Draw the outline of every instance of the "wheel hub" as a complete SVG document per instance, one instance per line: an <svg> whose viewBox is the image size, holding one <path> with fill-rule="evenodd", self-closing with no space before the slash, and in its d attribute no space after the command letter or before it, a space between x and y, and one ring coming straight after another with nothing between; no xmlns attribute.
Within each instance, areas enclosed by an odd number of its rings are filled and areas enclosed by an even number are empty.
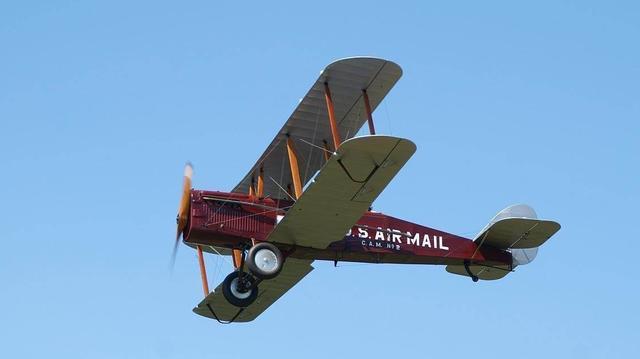
<svg viewBox="0 0 640 359"><path fill-rule="evenodd" d="M263 271L269 273L274 272L278 267L278 259L275 253L270 250L266 249L261 249L256 253L255 258L256 265Z"/></svg>
<svg viewBox="0 0 640 359"><path fill-rule="evenodd" d="M248 298L251 294L251 285L250 281L246 280L241 280L238 278L234 278L231 283L230 289L232 294L236 297L240 299L244 299Z"/></svg>

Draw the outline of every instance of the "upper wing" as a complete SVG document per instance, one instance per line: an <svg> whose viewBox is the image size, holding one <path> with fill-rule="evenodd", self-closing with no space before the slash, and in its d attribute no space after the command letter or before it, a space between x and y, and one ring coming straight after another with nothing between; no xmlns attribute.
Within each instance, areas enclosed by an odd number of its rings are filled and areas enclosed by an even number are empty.
<svg viewBox="0 0 640 359"><path fill-rule="evenodd" d="M387 136L366 136L350 139L342 144L336 154L332 156L316 177L268 237L268 241L324 249L331 243L342 239L347 231L359 220L372 203L413 154L416 149L415 145L409 140Z"/></svg>
<svg viewBox="0 0 640 359"><path fill-rule="evenodd" d="M290 135L295 142L297 155L300 166L300 175L303 187L325 162L323 152L324 142L333 144L324 94L324 84L327 83L331 91L336 119L342 142L355 136L366 120L362 90L366 90L369 98L372 111L374 110L402 75L402 70L397 64L383 59L364 57L356 57L339 60L326 67L284 125L249 172L233 190L233 192L248 193L251 185L256 179L262 167L264 175L264 184L263 195L275 198L285 198L285 193L269 177L281 183L284 175L288 180L290 172L286 144L286 136ZM333 146L329 144L329 150L334 151Z"/></svg>
<svg viewBox="0 0 640 359"><path fill-rule="evenodd" d="M246 322L254 320L258 316L312 270L311 260L303 260L292 258L288 258L285 262L282 270L276 278L269 280L262 281L258 287L258 297L249 307L241 309L230 304L223 296L221 284L211 293L200 302L193 310L197 314L222 321Z"/></svg>

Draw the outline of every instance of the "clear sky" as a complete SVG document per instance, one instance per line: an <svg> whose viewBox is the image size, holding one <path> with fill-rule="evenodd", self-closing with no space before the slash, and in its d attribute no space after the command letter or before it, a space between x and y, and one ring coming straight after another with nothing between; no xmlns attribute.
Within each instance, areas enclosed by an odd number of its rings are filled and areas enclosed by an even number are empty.
<svg viewBox="0 0 640 359"><path fill-rule="evenodd" d="M555 1L515 2L511 1L353 2L327 0L314 2L22 1L0 4L0 218L0 358L221 358L462 357L575 358L630 357L640 352L638 234L640 107L640 8L637 2ZM471 238L499 210L512 203L530 203L541 217L559 221L563 227L541 250L536 261L499 281L477 283L445 272L444 267L315 263L316 270L253 323L223 326L190 312L202 298L196 253L182 245L173 275L168 270L184 162L195 163L195 188L230 190L246 173L326 64L340 57L370 55L391 59L403 67L405 74L375 114L379 132L411 138L419 151L374 204L376 210ZM229 262L209 256L207 263L212 287L232 270Z"/></svg>

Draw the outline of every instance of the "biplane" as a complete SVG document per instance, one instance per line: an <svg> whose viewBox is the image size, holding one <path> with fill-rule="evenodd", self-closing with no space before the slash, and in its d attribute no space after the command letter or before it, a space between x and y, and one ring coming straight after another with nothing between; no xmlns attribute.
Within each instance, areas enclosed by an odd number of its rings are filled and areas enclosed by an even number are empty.
<svg viewBox="0 0 640 359"><path fill-rule="evenodd" d="M190 163L185 168L183 191L177 218L177 232L173 259L181 237L184 243L197 251L205 297L192 311L223 323L252 321L313 270L314 261L445 265L449 273L470 277L474 281L499 279L535 258L538 248L561 228L555 221L539 220L533 209L526 205L514 205L500 211L473 240L374 211L371 205L415 152L415 144L404 138L376 134L372 113L403 74L401 68L392 61L368 57L355 57L337 60L326 67L281 129L243 179L229 192L191 189L192 171ZM209 290L203 252L231 257L234 269L214 291ZM370 135L355 137L366 121Z"/></svg>

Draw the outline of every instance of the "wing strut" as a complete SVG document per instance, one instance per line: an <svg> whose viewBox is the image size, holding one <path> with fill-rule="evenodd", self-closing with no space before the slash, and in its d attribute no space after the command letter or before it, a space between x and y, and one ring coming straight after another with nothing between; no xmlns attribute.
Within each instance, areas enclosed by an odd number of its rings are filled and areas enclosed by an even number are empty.
<svg viewBox="0 0 640 359"><path fill-rule="evenodd" d="M335 117L334 105L328 83L326 82L324 83L325 95L325 100L327 105L327 109L329 118L330 126L334 144L334 149L336 152L341 142L338 128Z"/></svg>
<svg viewBox="0 0 640 359"><path fill-rule="evenodd" d="M365 88L362 90L365 107L365 109L367 114L367 118L369 129L371 135L375 135L375 129L372 116L372 112L370 104L368 95Z"/></svg>
<svg viewBox="0 0 640 359"><path fill-rule="evenodd" d="M327 82L324 83L325 95L325 99L327 106L327 111L329 116L330 126L334 144L334 148L336 151L341 142L337 124L335 118L335 114L333 101L331 96L331 92L329 86ZM365 88L364 90L363 88L362 93L365 109L367 116L367 120L370 134L375 136L375 127L373 121L372 112L368 95Z"/></svg>
<svg viewBox="0 0 640 359"><path fill-rule="evenodd" d="M257 187L257 197L259 198L263 198L264 196L264 169L262 165L259 170L258 180Z"/></svg>
<svg viewBox="0 0 640 359"><path fill-rule="evenodd" d="M202 282L204 294L205 298L209 293L208 283L203 253L202 249L200 245L197 245L197 251Z"/></svg>
<svg viewBox="0 0 640 359"><path fill-rule="evenodd" d="M331 153L333 153L329 150L327 141L323 139L323 144L324 152L323 152L325 163L329 160L330 156Z"/></svg>
<svg viewBox="0 0 640 359"><path fill-rule="evenodd" d="M298 158L295 151L293 147L293 143L290 136L287 135L287 149L289 160L292 179L294 187L294 192L296 200L301 196L302 192L302 188L299 169L298 164Z"/></svg>

